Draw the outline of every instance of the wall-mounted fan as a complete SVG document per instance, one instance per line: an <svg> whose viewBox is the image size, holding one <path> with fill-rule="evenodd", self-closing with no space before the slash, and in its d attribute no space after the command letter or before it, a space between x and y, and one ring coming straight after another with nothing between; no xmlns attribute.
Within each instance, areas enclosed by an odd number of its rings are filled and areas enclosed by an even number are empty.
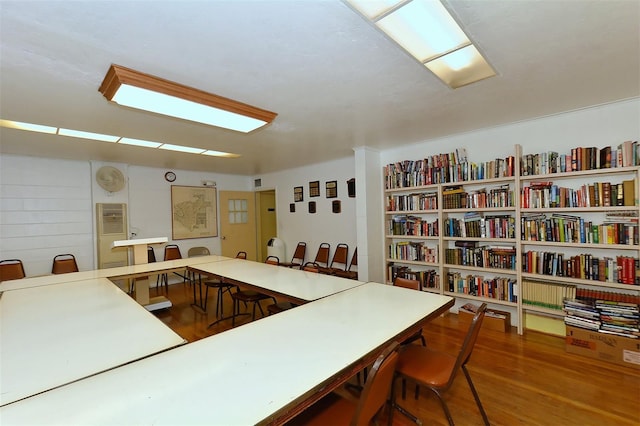
<svg viewBox="0 0 640 426"><path fill-rule="evenodd" d="M125 179L123 173L118 169L114 167L110 166L102 166L96 173L96 180L99 186L105 190L109 192L115 192L119 191L124 188L125 183Z"/></svg>

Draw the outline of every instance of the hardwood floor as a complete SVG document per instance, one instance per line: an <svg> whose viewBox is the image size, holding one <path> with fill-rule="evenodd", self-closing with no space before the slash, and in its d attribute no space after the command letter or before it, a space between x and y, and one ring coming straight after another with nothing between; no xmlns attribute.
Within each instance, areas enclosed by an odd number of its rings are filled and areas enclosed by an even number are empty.
<svg viewBox="0 0 640 426"><path fill-rule="evenodd" d="M521 336L515 332L505 333L482 330L469 365L470 373L492 425L640 425L640 371L572 354L566 353L564 339L530 331ZM230 320L208 329L206 325L215 320L215 294L209 293L209 313L201 313L192 307L192 290L184 284L170 285L169 297L175 306L156 313L157 317L190 342L230 329ZM461 373L445 398L457 425L482 425L482 420L464 377ZM450 314L433 321L423 329L429 346L455 353L463 335L456 315ZM421 419L423 424L446 425L446 419L439 404L426 390L422 390L418 401L414 400L412 392L413 386L408 384L407 400L400 403ZM393 420L394 425L413 425L411 421L396 411ZM230 298L225 298L225 314L229 314L232 306ZM379 423L386 424L385 412Z"/></svg>

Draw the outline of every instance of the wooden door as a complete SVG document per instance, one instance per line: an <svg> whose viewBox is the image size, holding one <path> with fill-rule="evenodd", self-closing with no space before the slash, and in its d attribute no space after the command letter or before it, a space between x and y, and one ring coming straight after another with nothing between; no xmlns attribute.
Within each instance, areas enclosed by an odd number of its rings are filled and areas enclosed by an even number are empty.
<svg viewBox="0 0 640 426"><path fill-rule="evenodd" d="M256 229L256 223L255 200L253 192L237 191L220 191L220 200L221 254L228 257L235 257L239 251L246 251L248 260L257 260L256 245L257 236Z"/></svg>

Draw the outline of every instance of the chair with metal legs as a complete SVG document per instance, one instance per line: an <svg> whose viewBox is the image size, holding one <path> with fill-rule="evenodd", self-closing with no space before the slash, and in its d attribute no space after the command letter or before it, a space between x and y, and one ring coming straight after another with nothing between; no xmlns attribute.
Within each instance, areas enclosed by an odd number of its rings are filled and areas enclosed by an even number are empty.
<svg viewBox="0 0 640 426"><path fill-rule="evenodd" d="M260 303L262 301L268 299L272 299L275 304L277 300L272 296L252 290L238 290L230 294L234 302L232 322L232 326L235 326L235 318L243 314L239 313L240 303L242 301L245 305L252 304L252 321L255 320L256 311L256 307L258 307L263 318L264 316L264 312ZM264 263L275 266L279 266L279 259L275 256L268 256Z"/></svg>

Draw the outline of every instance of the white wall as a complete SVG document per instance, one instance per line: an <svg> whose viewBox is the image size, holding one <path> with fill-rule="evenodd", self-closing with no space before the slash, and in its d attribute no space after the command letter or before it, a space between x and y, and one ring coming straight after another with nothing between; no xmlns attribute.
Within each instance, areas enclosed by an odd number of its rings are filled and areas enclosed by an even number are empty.
<svg viewBox="0 0 640 426"><path fill-rule="evenodd" d="M170 183L164 180L166 169L132 166L128 164L73 161L10 155L0 155L0 259L18 258L23 261L28 276L50 274L52 261L56 254L71 253L76 256L81 271L96 268L95 217L95 203L126 203L128 207L130 231L136 233L136 238L165 236L172 242L178 244L185 258L189 248L196 246L206 246L214 253L220 254L220 241L218 237L172 241ZM200 172L174 170L177 176L176 185L201 186L201 180L216 181L218 190L251 191L251 181L249 177ZM95 183L95 173L102 165L111 165L121 170L125 176L127 184L123 190L116 193L108 193ZM156 257L161 260L163 253L163 246L155 246Z"/></svg>
<svg viewBox="0 0 640 426"><path fill-rule="evenodd" d="M396 161L421 159L434 154L450 152L458 148L466 148L470 161L481 162L513 155L515 144L521 144L524 154L541 152L552 149L561 153L570 153L570 148L589 146L601 147L615 145L627 140L637 140L640 136L640 99L634 99L521 122L427 141L417 144L383 151L381 157L382 166Z"/></svg>
<svg viewBox="0 0 640 426"><path fill-rule="evenodd" d="M275 189L278 226L278 237L284 241L286 252L286 260L290 259L298 242L303 241L307 243L306 261L313 261L320 243L325 242L331 244L331 256L338 243L345 243L349 245L349 258L357 245L356 230L355 199L347 196L347 180L355 177L354 158L350 157L334 161L263 175L254 176L262 180L262 185L260 189ZM338 198L326 199L325 182L337 180ZM309 185L310 181L320 181L320 197L309 198ZM304 201L294 203L293 190L295 186L304 186ZM341 200L341 214L332 213L331 204L333 200ZM316 214L308 213L308 201L316 201ZM291 203L295 204L296 211L292 214L288 208Z"/></svg>
<svg viewBox="0 0 640 426"><path fill-rule="evenodd" d="M66 253L74 254L80 269L92 269L94 264L93 211L91 199L91 175L89 163L31 157L25 157L2 155L0 159L0 259L18 258L22 260L27 275L50 274L54 255Z"/></svg>

